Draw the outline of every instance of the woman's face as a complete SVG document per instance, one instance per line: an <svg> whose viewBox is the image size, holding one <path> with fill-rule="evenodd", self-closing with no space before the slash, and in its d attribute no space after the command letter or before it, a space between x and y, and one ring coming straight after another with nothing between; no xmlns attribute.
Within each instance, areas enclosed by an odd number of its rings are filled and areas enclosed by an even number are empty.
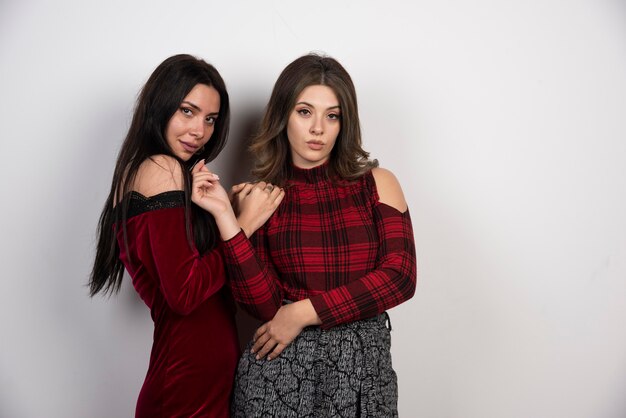
<svg viewBox="0 0 626 418"><path fill-rule="evenodd" d="M214 87L203 84L197 84L185 97L177 110L168 122L165 134L167 142L174 154L182 160L187 161L208 142L214 130L215 123L219 113L220 105L220 95Z"/></svg>
<svg viewBox="0 0 626 418"><path fill-rule="evenodd" d="M296 104L289 117L287 131L293 164L301 168L312 168L320 165L327 161L329 157L341 128L341 111L339 103L334 91L330 87L323 85L312 85L305 88L297 98Z"/></svg>

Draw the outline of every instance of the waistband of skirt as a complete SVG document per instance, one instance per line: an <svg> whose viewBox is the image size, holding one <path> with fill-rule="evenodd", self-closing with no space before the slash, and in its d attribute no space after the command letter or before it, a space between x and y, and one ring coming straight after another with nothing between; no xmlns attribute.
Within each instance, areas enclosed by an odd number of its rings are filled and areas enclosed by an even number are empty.
<svg viewBox="0 0 626 418"><path fill-rule="evenodd" d="M362 324L366 324L370 323L374 324L383 324L390 332L392 329L391 321L389 315L386 311L382 312L382 313L369 318L366 318L355 321L342 324L336 326L330 329L351 328L360 323ZM294 302L290 300L284 299L282 304L290 304ZM315 327L306 327L309 328L318 328L317 326Z"/></svg>

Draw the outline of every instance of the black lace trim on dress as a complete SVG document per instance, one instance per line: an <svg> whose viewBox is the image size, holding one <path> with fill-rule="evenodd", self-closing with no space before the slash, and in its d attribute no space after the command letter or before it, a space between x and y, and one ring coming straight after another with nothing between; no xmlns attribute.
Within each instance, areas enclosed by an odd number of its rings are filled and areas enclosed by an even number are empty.
<svg viewBox="0 0 626 418"><path fill-rule="evenodd" d="M127 219L148 212L156 210L180 207L184 207L184 192L179 190L168 191L149 197L147 197L138 192L132 191L126 196L130 200L127 215Z"/></svg>

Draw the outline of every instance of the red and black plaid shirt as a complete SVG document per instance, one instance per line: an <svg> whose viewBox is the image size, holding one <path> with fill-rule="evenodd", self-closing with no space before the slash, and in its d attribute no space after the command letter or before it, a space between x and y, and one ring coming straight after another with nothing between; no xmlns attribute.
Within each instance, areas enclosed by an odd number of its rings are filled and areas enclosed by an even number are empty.
<svg viewBox="0 0 626 418"><path fill-rule="evenodd" d="M310 298L324 328L374 316L411 298L414 294L416 282L416 261L414 241L409 211L402 213L390 206L380 202L371 171L355 182L332 182L326 176L326 164L309 170L294 168L294 175L287 188L284 200L269 221L248 240L242 232L224 243L224 253L231 288L235 298L250 314L262 320L271 320L285 299L295 301Z"/></svg>

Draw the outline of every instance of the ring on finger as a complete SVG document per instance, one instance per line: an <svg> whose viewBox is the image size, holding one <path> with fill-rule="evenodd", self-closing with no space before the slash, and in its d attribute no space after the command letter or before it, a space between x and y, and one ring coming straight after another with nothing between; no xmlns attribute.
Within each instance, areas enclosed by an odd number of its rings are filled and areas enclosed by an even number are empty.
<svg viewBox="0 0 626 418"><path fill-rule="evenodd" d="M274 187L273 185L269 184L264 188L270 191L271 192L273 191Z"/></svg>

